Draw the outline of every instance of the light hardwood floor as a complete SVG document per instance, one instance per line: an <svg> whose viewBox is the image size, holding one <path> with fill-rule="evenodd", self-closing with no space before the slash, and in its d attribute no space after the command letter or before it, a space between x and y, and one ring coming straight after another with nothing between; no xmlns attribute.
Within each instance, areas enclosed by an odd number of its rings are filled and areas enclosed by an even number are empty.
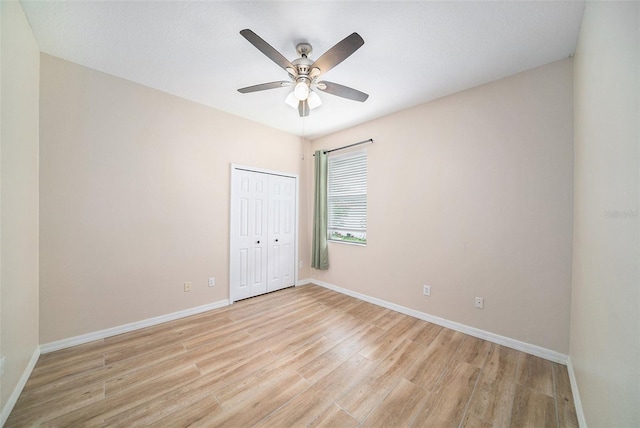
<svg viewBox="0 0 640 428"><path fill-rule="evenodd" d="M253 298L213 311L102 340L42 355L5 426L186 426L277 427L300 426L354 427L359 426L496 427L571 427L578 426L566 367L429 323L310 284Z"/></svg>

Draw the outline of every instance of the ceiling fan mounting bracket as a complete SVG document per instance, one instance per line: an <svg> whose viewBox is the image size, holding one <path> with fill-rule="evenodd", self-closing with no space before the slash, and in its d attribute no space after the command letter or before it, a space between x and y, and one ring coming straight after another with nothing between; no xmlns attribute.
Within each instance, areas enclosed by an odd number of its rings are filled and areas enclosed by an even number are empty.
<svg viewBox="0 0 640 428"><path fill-rule="evenodd" d="M302 57L308 57L312 52L312 46L308 43L302 42L304 43L298 43L296 46L296 50L298 54Z"/></svg>

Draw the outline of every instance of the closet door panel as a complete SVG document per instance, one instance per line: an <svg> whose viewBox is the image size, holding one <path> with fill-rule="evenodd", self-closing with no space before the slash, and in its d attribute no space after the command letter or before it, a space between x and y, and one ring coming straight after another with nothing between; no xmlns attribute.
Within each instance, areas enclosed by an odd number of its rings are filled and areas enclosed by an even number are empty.
<svg viewBox="0 0 640 428"><path fill-rule="evenodd" d="M237 300L265 293L267 282L266 273L267 251L267 243L268 178L263 174L241 170L235 172L232 184L232 192L234 196L231 208L231 236L230 255L231 261L230 276L232 300Z"/></svg>
<svg viewBox="0 0 640 428"><path fill-rule="evenodd" d="M294 285L294 242L295 238L294 233L293 220L295 213L295 179L291 177L276 176L272 174L269 178L269 262L268 281L267 288L269 292Z"/></svg>
<svg viewBox="0 0 640 428"><path fill-rule="evenodd" d="M252 281L251 285L250 296L255 296L267 292L267 271L268 249L268 237L267 233L268 217L268 175L257 173L252 173L252 186L253 190L251 195L250 204L253 219L251 239L252 256L249 261L252 268Z"/></svg>

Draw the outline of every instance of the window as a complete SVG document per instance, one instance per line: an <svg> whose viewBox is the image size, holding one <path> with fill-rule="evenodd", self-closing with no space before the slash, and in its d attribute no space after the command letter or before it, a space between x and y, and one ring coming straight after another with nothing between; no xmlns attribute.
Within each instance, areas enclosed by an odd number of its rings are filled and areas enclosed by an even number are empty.
<svg viewBox="0 0 640 428"><path fill-rule="evenodd" d="M367 208L367 150L361 150L356 152L329 157L328 162L328 230L329 240L361 244L366 244Z"/></svg>

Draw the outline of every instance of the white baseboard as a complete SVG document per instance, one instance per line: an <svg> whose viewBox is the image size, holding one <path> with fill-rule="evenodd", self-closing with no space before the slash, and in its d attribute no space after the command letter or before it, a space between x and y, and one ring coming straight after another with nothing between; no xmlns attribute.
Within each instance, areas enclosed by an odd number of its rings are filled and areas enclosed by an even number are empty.
<svg viewBox="0 0 640 428"><path fill-rule="evenodd" d="M229 300L225 299L220 301L176 312L119 326L90 333L65 339L40 345L40 350L43 354L70 347L113 336L152 326L166 322L190 316L229 305Z"/></svg>
<svg viewBox="0 0 640 428"><path fill-rule="evenodd" d="M561 364L566 365L568 356L546 348L520 341L445 319L389 302L318 280L311 279L310 282L355 298L371 303L426 321L457 331L485 340L511 348Z"/></svg>
<svg viewBox="0 0 640 428"><path fill-rule="evenodd" d="M36 347L28 364L14 389L9 397L9 398L2 411L0 418L0 427L4 426L19 397L35 366L39 358L41 352L40 347Z"/></svg>
<svg viewBox="0 0 640 428"><path fill-rule="evenodd" d="M583 428L587 427L586 421L580 397L577 381L571 359L569 356L567 362L567 367L575 408L578 421L579 427Z"/></svg>
<svg viewBox="0 0 640 428"><path fill-rule="evenodd" d="M310 279L301 279L303 280L298 280L295 285L295 286L299 286L306 285L312 283L312 280Z"/></svg>

